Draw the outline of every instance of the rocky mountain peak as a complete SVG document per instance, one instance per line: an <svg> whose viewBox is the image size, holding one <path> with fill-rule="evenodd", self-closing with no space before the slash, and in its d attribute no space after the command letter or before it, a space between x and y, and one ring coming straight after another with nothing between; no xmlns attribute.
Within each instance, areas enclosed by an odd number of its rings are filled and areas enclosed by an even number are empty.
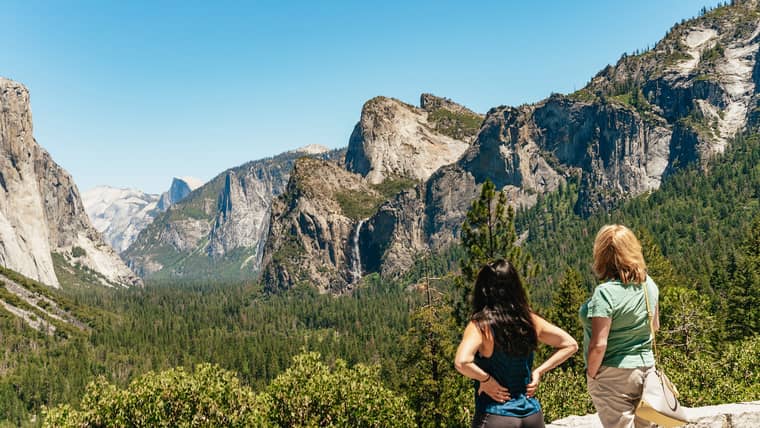
<svg viewBox="0 0 760 428"><path fill-rule="evenodd" d="M322 145L316 144L310 144L291 151L293 153L301 153L309 155L322 154L330 151L329 148Z"/></svg>
<svg viewBox="0 0 760 428"><path fill-rule="evenodd" d="M182 200L194 190L202 186L204 184L201 180L191 177L174 177L169 190L161 195L157 205L158 209L162 212L167 210L172 205Z"/></svg>
<svg viewBox="0 0 760 428"><path fill-rule="evenodd" d="M366 102L362 110L361 117L350 138L346 161L346 169L364 176L372 183L379 183L390 177L401 177L425 181L438 167L455 162L467 148L480 122L480 116L468 112L451 101L429 95L423 95L423 99L430 110L415 107L392 98L376 97Z"/></svg>
<svg viewBox="0 0 760 428"><path fill-rule="evenodd" d="M632 107L645 117L665 119L678 138L692 140L687 144L696 148L696 159L705 160L723 151L730 140L748 124L758 123L753 118L758 104L757 89L760 73L757 59L760 42L760 11L756 1L739 1L706 12L700 17L677 24L668 31L667 35L650 50L632 55L623 55L616 65L607 67L594 78L587 87L570 96L589 101L603 99Z"/></svg>

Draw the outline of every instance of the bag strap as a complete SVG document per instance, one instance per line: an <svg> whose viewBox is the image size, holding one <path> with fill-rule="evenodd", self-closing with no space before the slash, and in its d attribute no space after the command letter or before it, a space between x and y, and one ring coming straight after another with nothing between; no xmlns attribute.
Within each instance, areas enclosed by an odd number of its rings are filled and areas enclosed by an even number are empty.
<svg viewBox="0 0 760 428"><path fill-rule="evenodd" d="M648 286L646 279L642 284L644 291L645 302L646 304L650 330L650 336L652 340L652 349L656 361L656 339L654 325L654 315L651 309L650 302L648 298L648 290L647 292Z"/></svg>

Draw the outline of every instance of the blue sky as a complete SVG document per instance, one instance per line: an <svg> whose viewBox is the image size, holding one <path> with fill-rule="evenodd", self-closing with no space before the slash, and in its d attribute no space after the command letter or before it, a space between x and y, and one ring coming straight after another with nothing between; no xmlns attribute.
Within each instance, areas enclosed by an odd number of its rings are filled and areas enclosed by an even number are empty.
<svg viewBox="0 0 760 428"><path fill-rule="evenodd" d="M486 1L482 2L416 1L251 1L247 2L91 1L17 1L4 2L0 39L4 41L0 65L0 75L23 83L30 89L36 139L74 178L81 191L102 184L159 193L167 189L173 176L193 176L207 181L229 167L309 144L320 144L333 148L345 146L365 100L377 95L391 96L416 105L423 91L445 96L483 113L493 106L535 102L554 92L568 93L580 88L605 65L615 62L621 54L652 45L676 22L696 15L702 6L717 4L706 0L574 1Z"/></svg>

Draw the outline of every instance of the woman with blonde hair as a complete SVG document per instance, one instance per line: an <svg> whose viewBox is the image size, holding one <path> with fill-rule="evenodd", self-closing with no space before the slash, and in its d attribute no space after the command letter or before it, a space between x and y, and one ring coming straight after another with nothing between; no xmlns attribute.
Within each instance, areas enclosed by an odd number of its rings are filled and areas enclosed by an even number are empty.
<svg viewBox="0 0 760 428"><path fill-rule="evenodd" d="M655 366L646 298L648 296L650 307L654 308L653 322L655 330L659 327L658 306L659 289L647 273L640 242L629 229L621 225L605 225L597 234L593 249L593 271L601 283L597 285L591 298L581 306L579 313L584 327L584 356L586 361L588 390L603 426L607 428L650 427L650 423L636 416L635 411L641 396L646 375Z"/></svg>
<svg viewBox="0 0 760 428"><path fill-rule="evenodd" d="M579 349L576 341L566 332L533 313L518 273L512 264L502 259L485 265L479 272L473 291L473 315L465 330L455 358L455 367L460 373L474 380L476 409L472 423L473 427L534 428L544 427L543 415L539 401L534 396L542 375L572 356ZM539 342L557 348L556 352L536 368L532 368L534 352Z"/></svg>

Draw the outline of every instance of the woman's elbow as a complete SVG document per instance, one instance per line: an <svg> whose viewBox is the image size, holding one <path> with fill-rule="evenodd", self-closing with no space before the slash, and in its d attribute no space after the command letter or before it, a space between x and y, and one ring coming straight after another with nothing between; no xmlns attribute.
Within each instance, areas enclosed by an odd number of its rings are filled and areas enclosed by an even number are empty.
<svg viewBox="0 0 760 428"><path fill-rule="evenodd" d="M593 343L589 344L589 353L598 353L603 354L606 352L607 344L606 342L600 342L598 343Z"/></svg>
<svg viewBox="0 0 760 428"><path fill-rule="evenodd" d="M567 344L566 348L570 351L571 354L575 354L578 351L579 347L579 346L576 340L575 339L571 339L571 341Z"/></svg>
<svg viewBox="0 0 760 428"><path fill-rule="evenodd" d="M463 373L464 368L469 361L465 361L465 359L460 357L461 356L457 355L454 360L454 366L457 371L461 373Z"/></svg>

